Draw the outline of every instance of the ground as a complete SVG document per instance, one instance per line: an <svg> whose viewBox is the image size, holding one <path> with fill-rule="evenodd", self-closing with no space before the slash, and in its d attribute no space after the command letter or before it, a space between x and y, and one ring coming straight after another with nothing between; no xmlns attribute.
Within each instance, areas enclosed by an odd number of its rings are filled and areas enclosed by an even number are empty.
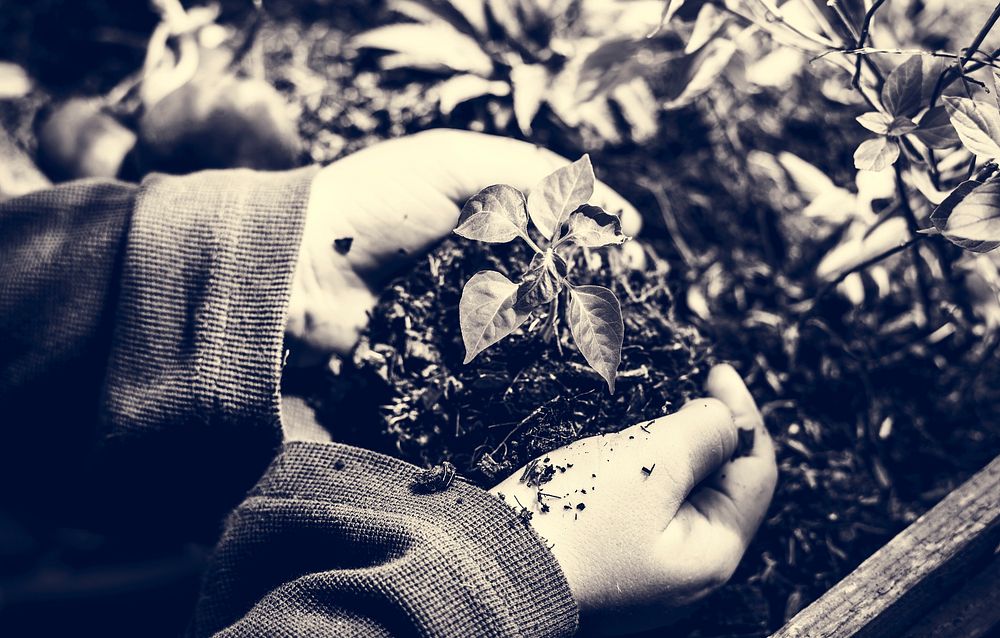
<svg viewBox="0 0 1000 638"><path fill-rule="evenodd" d="M823 76L807 74L786 90L759 90L747 95L722 81L710 99L660 116L660 133L650 142L593 150L553 134L538 140L571 157L590 150L599 176L632 200L646 218L643 241L665 261L664 273L638 277L637 289L662 281L668 285L645 301L662 303L661 343L677 345L689 364L657 369L671 390L639 412L645 418L690 396L708 360L729 360L745 376L777 444L780 477L769 515L731 583L694 612L674 636L763 636L783 624L1000 451L1000 390L993 381L998 373L997 339L971 318L916 324L911 319L918 298L912 256L904 253L889 262L890 287L856 305L834 290L811 304L823 286L814 275L815 264L835 237L788 211L784 186L761 180L747 160L750 151L790 151L823 168L840 183L851 182L851 153L865 132L852 123L860 109L826 98ZM441 118L424 82L382 76L372 57L352 48L349 37L381 19L362 4L299 3L276 6L263 32L268 78L289 100L308 148L302 161L327 162L377 141L434 126L469 126L477 114L469 109ZM66 51L40 50L23 37L0 38L0 56L26 64L41 86L28 100L0 104L0 122L31 152L30 118L53 95L107 90L141 61L143 41L154 21L148 14L111 10L102 2L90 2L74 29ZM456 327L448 323L460 285L479 259L504 259L452 241L433 255L452 288L440 292L442 303L415 299L428 293L433 259L387 291L368 336L368 346L390 345L412 360L423 355L408 346L396 312L399 303L416 323L416 342L440 351L431 358L466 386L474 375L517 358L524 336L486 352L472 369L454 365ZM413 461L434 462L446 456L461 460L474 475L481 439L438 434L438 443L411 442L425 422L409 431L385 420L387 435L372 443L389 450L406 438L397 452ZM66 21L45 22L58 3L47 1L28 11L0 11L0 34L20 33L32 22L57 32ZM372 394L371 409L408 402L427 390L413 370ZM605 402L598 382L571 366L569 387L589 389L603 428L636 406ZM468 391L441 388L433 413L453 420ZM935 304L969 305L968 294L947 280L931 293ZM487 434L493 451L511 430L511 418L531 409L519 404ZM546 371L560 370L554 343L539 350ZM633 334L646 349L658 337L644 330L636 313ZM337 382L320 375L300 383L332 393ZM533 451L521 429L505 442L527 454ZM69 47L86 47L88 68L79 69ZM947 264L958 259L958 248L938 243ZM623 383L613 402L624 402L634 387ZM245 15L235 3L227 17L239 22ZM440 337L421 329L440 325ZM581 357L570 351L567 360L578 365Z"/></svg>

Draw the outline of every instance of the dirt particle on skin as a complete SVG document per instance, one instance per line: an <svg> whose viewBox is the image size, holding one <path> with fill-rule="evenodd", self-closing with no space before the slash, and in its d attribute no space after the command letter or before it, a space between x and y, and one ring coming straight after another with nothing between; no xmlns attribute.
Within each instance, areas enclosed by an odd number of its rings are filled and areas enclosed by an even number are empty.
<svg viewBox="0 0 1000 638"><path fill-rule="evenodd" d="M656 464L655 463L648 467L648 468L644 466L641 468L642 473L646 476L650 476L653 472L655 468Z"/></svg>
<svg viewBox="0 0 1000 638"><path fill-rule="evenodd" d="M337 253L342 255L346 255L350 252L354 239L353 237L345 237L341 238L334 239L334 247Z"/></svg>
<svg viewBox="0 0 1000 638"><path fill-rule="evenodd" d="M586 507L585 503L581 503L583 502L580 503L576 505L576 509L580 511L583 511Z"/></svg>

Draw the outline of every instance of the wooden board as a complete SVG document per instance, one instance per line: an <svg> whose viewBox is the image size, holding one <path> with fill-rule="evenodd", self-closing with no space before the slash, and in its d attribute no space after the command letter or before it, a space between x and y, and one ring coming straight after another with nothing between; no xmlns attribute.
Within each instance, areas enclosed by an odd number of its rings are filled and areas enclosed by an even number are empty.
<svg viewBox="0 0 1000 638"><path fill-rule="evenodd" d="M988 565L995 555L1000 535L1000 457L996 457L989 465L947 496L936 506L898 535L819 599L798 614L771 638L886 638L899 636L952 595L964 578Z"/></svg>

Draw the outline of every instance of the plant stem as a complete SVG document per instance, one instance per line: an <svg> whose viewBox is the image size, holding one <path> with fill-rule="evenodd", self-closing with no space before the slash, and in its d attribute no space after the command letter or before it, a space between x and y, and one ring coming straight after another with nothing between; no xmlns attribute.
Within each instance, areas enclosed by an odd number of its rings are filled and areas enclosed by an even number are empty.
<svg viewBox="0 0 1000 638"><path fill-rule="evenodd" d="M902 173L902 161L897 161L894 167L895 184L902 214L906 220L911 232L916 235L920 229L914 212L910 204ZM929 281L928 267L918 249L913 255L913 259L917 275L918 287L926 316L930 317L933 307L931 303L931 287Z"/></svg>
<svg viewBox="0 0 1000 638"><path fill-rule="evenodd" d="M854 40L856 48L861 48L865 46L860 34L857 30L841 4L839 0L829 0L828 5L832 7L835 13L843 25L847 32ZM880 88L884 81L884 78L881 71L875 62L870 58L864 56L863 61L864 65L868 67L874 78L877 84L876 88ZM858 76L858 83L854 85L860 90L860 73Z"/></svg>
<svg viewBox="0 0 1000 638"><path fill-rule="evenodd" d="M969 61L978 49L1000 17L1000 3L999 1L990 16L980 30L967 50L965 59L962 62L963 67Z"/></svg>
<svg viewBox="0 0 1000 638"><path fill-rule="evenodd" d="M544 251L533 241L527 233L523 233L522 237L533 251L540 254Z"/></svg>

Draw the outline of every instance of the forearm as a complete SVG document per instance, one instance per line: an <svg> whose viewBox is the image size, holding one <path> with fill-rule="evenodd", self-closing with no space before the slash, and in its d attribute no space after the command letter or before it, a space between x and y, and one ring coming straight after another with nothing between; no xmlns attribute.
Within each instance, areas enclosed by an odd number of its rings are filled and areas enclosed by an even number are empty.
<svg viewBox="0 0 1000 638"><path fill-rule="evenodd" d="M457 478L429 492L414 488L420 469L378 454L340 444L289 443L244 503L231 516L210 567L192 634L199 637L221 631L225 636L304 635L566 636L576 631L577 610L565 581L553 557L528 525L501 501Z"/></svg>

